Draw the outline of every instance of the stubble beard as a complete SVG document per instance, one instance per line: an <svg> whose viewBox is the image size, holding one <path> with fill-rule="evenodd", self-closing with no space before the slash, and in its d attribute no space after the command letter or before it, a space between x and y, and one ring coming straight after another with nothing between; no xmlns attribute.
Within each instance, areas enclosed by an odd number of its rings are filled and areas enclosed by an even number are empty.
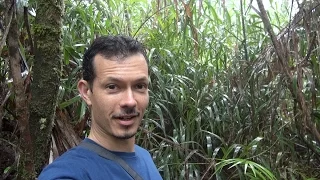
<svg viewBox="0 0 320 180"><path fill-rule="evenodd" d="M114 137L118 139L125 140L129 139L133 137L137 134L137 130L134 132L133 133L129 132L129 128L128 126L125 130L125 133L122 135L114 135Z"/></svg>
<svg viewBox="0 0 320 180"><path fill-rule="evenodd" d="M131 138L135 136L137 134L135 133L131 134L127 133L122 136L115 136L117 139L126 140Z"/></svg>
<svg viewBox="0 0 320 180"><path fill-rule="evenodd" d="M131 133L130 129L131 127L129 126L127 127L125 127L124 130L125 131L124 134L120 135L113 134L114 137L121 140L125 140L129 139L133 137L137 134L138 128L138 126L133 133L132 131ZM136 114L136 116L140 117L140 113L135 110L137 109L133 108L124 108L120 114L121 115L115 115L116 117L118 116L130 114ZM140 119L139 126L140 126L142 119Z"/></svg>

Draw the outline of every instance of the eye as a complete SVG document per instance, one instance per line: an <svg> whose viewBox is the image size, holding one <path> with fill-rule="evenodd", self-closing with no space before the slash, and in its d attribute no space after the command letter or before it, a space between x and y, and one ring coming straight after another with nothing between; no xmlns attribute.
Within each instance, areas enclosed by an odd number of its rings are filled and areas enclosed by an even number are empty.
<svg viewBox="0 0 320 180"><path fill-rule="evenodd" d="M148 87L146 84L142 83L140 84L138 84L134 87L138 90L141 91L145 91Z"/></svg>
<svg viewBox="0 0 320 180"><path fill-rule="evenodd" d="M115 89L116 87L116 85L114 84L109 84L105 87L108 89Z"/></svg>
<svg viewBox="0 0 320 180"><path fill-rule="evenodd" d="M107 84L105 87L108 92L117 92L119 89L119 87L115 84Z"/></svg>

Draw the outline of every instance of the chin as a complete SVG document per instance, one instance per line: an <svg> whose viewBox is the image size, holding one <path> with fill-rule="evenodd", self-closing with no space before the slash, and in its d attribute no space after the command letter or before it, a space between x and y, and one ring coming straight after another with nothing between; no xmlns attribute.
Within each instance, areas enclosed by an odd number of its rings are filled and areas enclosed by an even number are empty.
<svg viewBox="0 0 320 180"><path fill-rule="evenodd" d="M134 137L135 137L135 136L137 132L126 132L123 134L119 135L115 135L116 138L126 140L126 139L130 139Z"/></svg>

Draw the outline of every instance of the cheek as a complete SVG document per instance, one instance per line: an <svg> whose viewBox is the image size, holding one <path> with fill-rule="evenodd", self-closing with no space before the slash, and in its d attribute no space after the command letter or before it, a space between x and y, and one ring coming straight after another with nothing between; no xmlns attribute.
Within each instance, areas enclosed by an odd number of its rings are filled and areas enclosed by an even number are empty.
<svg viewBox="0 0 320 180"><path fill-rule="evenodd" d="M102 94L96 94L95 101L96 106L98 106L101 110L105 111L109 111L110 107L114 107L115 103L118 102L117 100L111 97L104 95L106 94L100 93Z"/></svg>
<svg viewBox="0 0 320 180"><path fill-rule="evenodd" d="M143 106L142 104L144 110L145 109L148 107L149 101L149 95L148 95L144 97L143 100Z"/></svg>

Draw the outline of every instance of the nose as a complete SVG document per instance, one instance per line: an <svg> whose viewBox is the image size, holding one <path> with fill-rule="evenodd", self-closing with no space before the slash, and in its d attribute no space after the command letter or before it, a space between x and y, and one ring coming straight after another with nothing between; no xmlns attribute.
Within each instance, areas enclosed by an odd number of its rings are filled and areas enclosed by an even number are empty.
<svg viewBox="0 0 320 180"><path fill-rule="evenodd" d="M134 94L131 89L128 89L128 90L124 92L121 100L120 105L122 107L127 107L132 108L136 106L137 104L137 102L135 98Z"/></svg>

